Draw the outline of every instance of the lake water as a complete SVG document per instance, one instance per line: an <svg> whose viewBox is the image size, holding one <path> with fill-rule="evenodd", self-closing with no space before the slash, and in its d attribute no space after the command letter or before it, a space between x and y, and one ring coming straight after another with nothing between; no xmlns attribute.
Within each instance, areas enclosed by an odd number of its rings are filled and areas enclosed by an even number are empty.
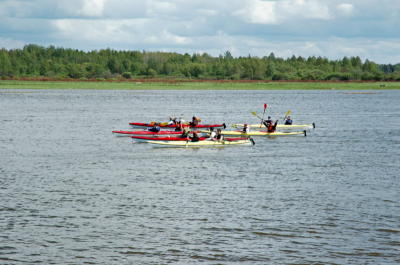
<svg viewBox="0 0 400 265"><path fill-rule="evenodd" d="M373 94L350 94L346 91L118 91L63 90L0 90L0 264L7 264L307 264L400 264L400 91L367 91ZM155 148L147 144L132 142L130 138L113 136L111 130L129 129L128 122L165 121L171 115L182 115L189 119L196 114L206 123L231 123L258 122L251 112L256 110L261 116L264 102L268 104L267 114L280 119L290 109L295 124L316 122L316 129L310 131L306 137L255 138L255 146L236 146L220 148Z"/></svg>

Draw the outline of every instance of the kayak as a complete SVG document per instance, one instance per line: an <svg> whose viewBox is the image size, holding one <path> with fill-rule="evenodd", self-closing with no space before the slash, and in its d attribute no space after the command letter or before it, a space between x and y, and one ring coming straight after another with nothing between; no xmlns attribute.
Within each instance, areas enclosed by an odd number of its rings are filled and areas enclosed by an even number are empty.
<svg viewBox="0 0 400 265"><path fill-rule="evenodd" d="M150 135L154 136L161 135L179 135L183 133L180 131L164 131L154 132L143 130L137 130L135 131L112 131L112 133L117 135L118 136L123 136L142 135Z"/></svg>
<svg viewBox="0 0 400 265"><path fill-rule="evenodd" d="M138 142L146 142L151 140L160 141L186 141L190 138L186 137L185 137L167 136L169 135L165 136L159 136L161 137L153 136L154 137L148 136L131 136L131 138ZM200 142L201 141L207 139L206 137L199 137Z"/></svg>
<svg viewBox="0 0 400 265"><path fill-rule="evenodd" d="M313 124L295 124L291 125L279 124L278 123L277 128L282 129L297 129L301 128L308 129L315 128L315 123L311 123ZM265 128L265 125L255 124L249 124L248 126L251 128ZM237 128L244 127L244 124L233 124L232 126L233 128Z"/></svg>
<svg viewBox="0 0 400 265"><path fill-rule="evenodd" d="M226 125L224 124L199 124L195 126L191 126L188 124L183 124L183 127L198 128L226 128ZM152 127L156 124L154 122L150 123L139 123L133 122L128 124L136 128L151 127ZM158 126L162 128L175 128L179 125L174 124L170 125L168 125L164 123L159 123Z"/></svg>
<svg viewBox="0 0 400 265"><path fill-rule="evenodd" d="M248 133L245 133L239 130L235 130L237 131L221 131L221 134L224 135L243 136L285 136L298 135L302 135L306 136L306 131L286 132L278 132L276 131L272 133L268 133L267 131L252 131ZM201 132L205 132L207 131L203 131Z"/></svg>
<svg viewBox="0 0 400 265"><path fill-rule="evenodd" d="M249 145L254 144L254 140L253 142L252 139L245 139L247 140L227 141L200 141L196 142L184 141L148 141L148 143L156 145L163 147L198 147L217 146L238 145Z"/></svg>
<svg viewBox="0 0 400 265"><path fill-rule="evenodd" d="M137 141L142 142L146 142L151 140L160 141L186 141L190 139L186 137L180 137L170 136L160 137L152 136L154 137L148 136L131 136L131 138ZM226 141L230 141L245 140L249 138L241 137L233 137L235 138L229 137L231 138L225 138ZM199 137L200 141L201 141L205 140L210 138L206 137Z"/></svg>

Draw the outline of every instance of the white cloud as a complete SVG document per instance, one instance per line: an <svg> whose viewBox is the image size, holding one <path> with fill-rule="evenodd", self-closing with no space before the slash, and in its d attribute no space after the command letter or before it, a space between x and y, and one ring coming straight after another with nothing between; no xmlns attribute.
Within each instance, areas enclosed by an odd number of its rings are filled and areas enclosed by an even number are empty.
<svg viewBox="0 0 400 265"><path fill-rule="evenodd" d="M268 2L257 0L252 0L248 1L246 6L242 9L234 12L233 15L239 16L245 21L249 23L262 24L277 24L278 20L276 16L276 2Z"/></svg>
<svg viewBox="0 0 400 265"><path fill-rule="evenodd" d="M25 43L22 41L17 40L9 38L1 38L0 36L0 48L13 49L17 48L21 48L27 43Z"/></svg>
<svg viewBox="0 0 400 265"><path fill-rule="evenodd" d="M156 24L152 21L148 19L127 19L115 21L111 20L95 20L87 21L68 19L54 21L54 25L58 30L58 34L57 38L79 41L83 39L91 44L100 42L101 43L123 43L126 45L157 45L161 48L168 47L172 45L185 45L190 43L190 39L186 37L174 34L165 29L160 28L158 29ZM163 42L167 45L162 45Z"/></svg>
<svg viewBox="0 0 400 265"><path fill-rule="evenodd" d="M236 11L233 14L240 17L245 21L249 23L262 24L279 24L294 20L307 19L328 20L332 18L328 6L320 1L310 0L290 0L276 1L248 0L244 8Z"/></svg>
<svg viewBox="0 0 400 265"><path fill-rule="evenodd" d="M340 3L342 4L337 5L337 10L344 15L349 16L353 13L354 8L352 4L344 3Z"/></svg>
<svg viewBox="0 0 400 265"><path fill-rule="evenodd" d="M381 62L399 63L400 47L395 43L400 43L400 37L398 27L400 23L400 6L396 0L331 0L327 1L307 0L176 0L55 0L0 0L0 45L20 47L22 43L50 44L87 50L105 48L191 52L206 52L216 55L229 50L236 56L245 56L249 54L262 56L273 52L280 56L300 55L305 56L313 55L337 58L344 56L362 56Z"/></svg>
<svg viewBox="0 0 400 265"><path fill-rule="evenodd" d="M84 0L83 3L82 7L79 11L78 14L82 15L83 16L88 16L99 17L103 15L103 11L105 2L107 0Z"/></svg>

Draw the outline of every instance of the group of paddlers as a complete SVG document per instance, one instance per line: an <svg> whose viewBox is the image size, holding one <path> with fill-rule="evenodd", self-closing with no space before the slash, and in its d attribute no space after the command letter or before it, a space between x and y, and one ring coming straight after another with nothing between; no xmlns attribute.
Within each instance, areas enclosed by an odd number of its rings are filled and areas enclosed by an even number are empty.
<svg viewBox="0 0 400 265"><path fill-rule="evenodd" d="M177 119L179 118L173 117L168 118L170 119L168 123L166 124L171 125L177 125L177 129L178 127L183 129L183 125L187 124L186 123L186 121L181 118ZM201 121L201 119L199 117L193 116L191 121L186 125L189 125L190 127L194 127L197 126Z"/></svg>
<svg viewBox="0 0 400 265"><path fill-rule="evenodd" d="M201 119L195 116L193 116L191 121L189 123L185 123L187 122L181 118L172 117L168 118L171 119L165 124L168 125L175 125L175 131L184 131L184 128L188 127L186 126L193 127L194 127L198 125L201 121ZM152 127L149 129L148 130L152 132L159 132L160 130L160 123L154 122Z"/></svg>
<svg viewBox="0 0 400 265"><path fill-rule="evenodd" d="M191 142L195 142L200 141L200 138L197 132L190 132L190 131L186 126L183 130L182 134L178 137L189 139ZM207 140L216 141L222 141L223 139L222 131L221 129L217 129L217 131L215 132L213 127L211 127L210 130Z"/></svg>

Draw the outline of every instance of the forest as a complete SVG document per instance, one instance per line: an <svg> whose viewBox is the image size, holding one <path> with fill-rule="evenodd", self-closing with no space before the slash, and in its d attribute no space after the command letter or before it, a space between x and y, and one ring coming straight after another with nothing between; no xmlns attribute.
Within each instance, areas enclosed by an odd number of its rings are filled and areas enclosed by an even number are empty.
<svg viewBox="0 0 400 265"><path fill-rule="evenodd" d="M167 52L153 52L132 50L124 51L107 49L88 51L50 46L46 47L33 44L29 44L20 49L0 49L0 78L4 80L11 79L38 78L86 80L134 79L145 78L153 79L157 78L187 80L265 80L288 81L400 81L400 64L378 64L367 59L363 61L359 56L345 57L339 60L330 60L326 58L312 56L305 58L298 56L293 56L289 58L278 58L272 52L262 57L257 57L249 55L244 57L233 57L229 51L217 57L212 56L206 53L200 54L183 54Z"/></svg>

